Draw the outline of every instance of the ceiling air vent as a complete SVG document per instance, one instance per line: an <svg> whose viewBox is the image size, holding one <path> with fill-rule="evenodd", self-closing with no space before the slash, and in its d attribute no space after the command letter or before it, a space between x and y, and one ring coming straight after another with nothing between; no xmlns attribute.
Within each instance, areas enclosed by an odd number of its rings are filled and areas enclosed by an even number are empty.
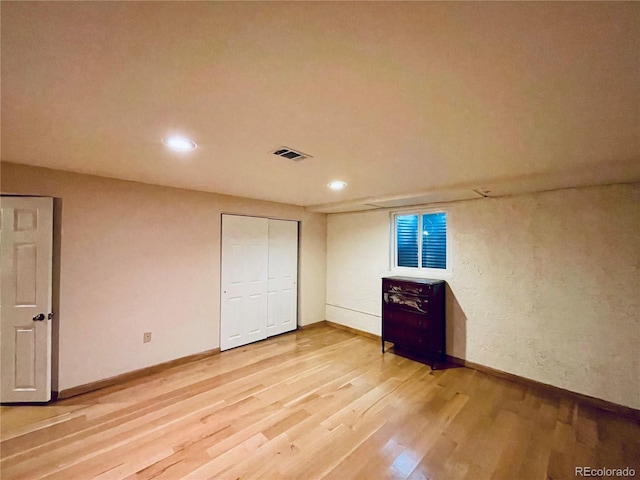
<svg viewBox="0 0 640 480"><path fill-rule="evenodd" d="M311 158L311 156L287 147L281 147L272 152L272 153L279 156L295 161L299 161L303 160L307 158Z"/></svg>

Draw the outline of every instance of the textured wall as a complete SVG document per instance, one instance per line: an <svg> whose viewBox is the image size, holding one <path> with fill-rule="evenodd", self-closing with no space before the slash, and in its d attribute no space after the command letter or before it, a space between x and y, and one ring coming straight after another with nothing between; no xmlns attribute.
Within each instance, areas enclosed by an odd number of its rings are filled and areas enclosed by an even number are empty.
<svg viewBox="0 0 640 480"><path fill-rule="evenodd" d="M177 358L219 347L220 297L220 213L232 213L300 220L299 323L303 325L324 320L325 283L326 215L306 212L299 207L220 195L154 186L13 164L2 163L2 193L51 196L61 199L60 311L55 313L59 326L59 364L58 389L64 390ZM144 331L153 332L151 344L142 344Z"/></svg>
<svg viewBox="0 0 640 480"><path fill-rule="evenodd" d="M451 274L444 278L450 286L447 302L447 351L451 355L545 383L635 408L640 408L640 230L640 183L564 190L516 197L457 202L445 206L449 214ZM330 215L328 220L327 319L376 334L380 334L380 277L389 273L390 213L377 211L352 214Z"/></svg>

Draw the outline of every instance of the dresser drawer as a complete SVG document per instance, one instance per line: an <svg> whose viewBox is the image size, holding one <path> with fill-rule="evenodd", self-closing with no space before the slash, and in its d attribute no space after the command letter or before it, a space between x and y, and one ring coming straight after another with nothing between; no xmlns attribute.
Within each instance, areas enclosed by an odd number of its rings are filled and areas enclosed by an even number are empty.
<svg viewBox="0 0 640 480"><path fill-rule="evenodd" d="M433 323L430 318L424 315L414 313L395 309L393 308L385 308L384 315L385 320L382 326L398 326L404 328L418 330L423 330L432 329L431 324Z"/></svg>
<svg viewBox="0 0 640 480"><path fill-rule="evenodd" d="M398 347L402 347L419 352L423 350L427 346L428 340L425 338L424 331L408 328L402 325L389 325L385 327L384 338Z"/></svg>
<svg viewBox="0 0 640 480"><path fill-rule="evenodd" d="M429 306L430 298L427 296L421 296L390 292L384 292L383 299L385 307L399 309L426 315L429 313Z"/></svg>
<svg viewBox="0 0 640 480"><path fill-rule="evenodd" d="M433 286L430 284L424 284L403 280L383 279L383 291L395 293L400 293L414 295L429 295L433 290Z"/></svg>

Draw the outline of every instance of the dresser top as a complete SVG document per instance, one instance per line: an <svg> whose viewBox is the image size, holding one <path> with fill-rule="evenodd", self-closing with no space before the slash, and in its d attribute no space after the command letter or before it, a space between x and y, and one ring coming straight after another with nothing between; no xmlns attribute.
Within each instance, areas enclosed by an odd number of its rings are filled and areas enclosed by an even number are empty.
<svg viewBox="0 0 640 480"><path fill-rule="evenodd" d="M422 284L433 285L445 283L444 280L433 279L401 276L391 276L389 277L383 277L383 280L389 280L407 282Z"/></svg>

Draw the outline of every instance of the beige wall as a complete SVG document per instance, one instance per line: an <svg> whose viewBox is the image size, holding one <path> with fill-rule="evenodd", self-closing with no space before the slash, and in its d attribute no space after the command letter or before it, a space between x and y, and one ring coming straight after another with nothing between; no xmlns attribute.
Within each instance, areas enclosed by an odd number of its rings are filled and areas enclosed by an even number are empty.
<svg viewBox="0 0 640 480"><path fill-rule="evenodd" d="M326 215L306 212L300 207L192 191L161 187L7 163L1 165L2 193L50 196L61 199L60 310L56 313L59 324L58 390L63 390L174 359L219 347L220 303L220 213L235 213L295 220L300 220L300 259L299 324L305 325L324 320L326 237ZM146 331L152 331L152 342L144 345L141 338Z"/></svg>
<svg viewBox="0 0 640 480"><path fill-rule="evenodd" d="M451 255L451 275L443 278L449 283L447 305L447 352L451 355L524 377L635 408L640 408L640 270L640 184L633 184L571 189L514 197L456 202L447 205ZM327 320L378 334L381 329L380 277L390 274L390 213L385 211L330 215L328 219L327 259Z"/></svg>

